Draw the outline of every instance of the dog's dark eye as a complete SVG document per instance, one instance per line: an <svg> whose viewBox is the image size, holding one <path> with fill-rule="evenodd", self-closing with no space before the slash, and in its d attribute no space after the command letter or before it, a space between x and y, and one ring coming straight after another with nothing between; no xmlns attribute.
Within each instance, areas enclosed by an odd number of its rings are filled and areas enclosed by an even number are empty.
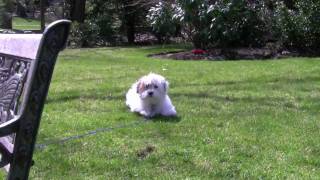
<svg viewBox="0 0 320 180"><path fill-rule="evenodd" d="M146 86L146 88L147 90L150 86L148 83Z"/></svg>
<svg viewBox="0 0 320 180"><path fill-rule="evenodd" d="M157 89L158 87L159 86L155 85L154 88Z"/></svg>

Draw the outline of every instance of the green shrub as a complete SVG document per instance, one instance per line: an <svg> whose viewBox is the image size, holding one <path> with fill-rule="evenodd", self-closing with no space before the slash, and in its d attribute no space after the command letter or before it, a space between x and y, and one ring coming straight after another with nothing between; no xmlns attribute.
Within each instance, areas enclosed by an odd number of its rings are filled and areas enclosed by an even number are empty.
<svg viewBox="0 0 320 180"><path fill-rule="evenodd" d="M73 47L90 47L94 46L98 43L99 37L98 35L99 29L100 28L93 23L87 22L82 23L74 22L72 25L70 33L69 44Z"/></svg>
<svg viewBox="0 0 320 180"><path fill-rule="evenodd" d="M278 2L276 17L275 15L276 20L276 24L281 31L281 39L285 46L289 47L298 48L320 48L320 2L311 0L304 1L297 1L294 9L290 9L283 4Z"/></svg>
<svg viewBox="0 0 320 180"><path fill-rule="evenodd" d="M99 3L93 0L89 0L91 1L87 1L86 12L86 19L84 23L79 23L75 22L72 27L70 36L70 41L71 45L78 47L90 47L108 44L113 44L116 31L115 25L116 21L113 17L114 12L110 10L109 3L107 2L99 1Z"/></svg>
<svg viewBox="0 0 320 180"><path fill-rule="evenodd" d="M191 37L190 39L191 39L193 43L196 48L205 48L211 44L209 36L210 30L210 15L209 17L208 12L209 2L206 0L207 1L197 0L187 0L185 1L180 1L180 5L184 12L183 14L184 18L182 19L187 26L185 26L189 29L187 31Z"/></svg>
<svg viewBox="0 0 320 180"><path fill-rule="evenodd" d="M208 13L212 20L210 26L210 40L218 43L218 46L226 47L241 46L263 46L265 42L265 24L257 13L261 11L262 5L260 4L251 4L245 0L234 0L228 2L222 1L217 5L212 5L212 10Z"/></svg>
<svg viewBox="0 0 320 180"><path fill-rule="evenodd" d="M97 32L100 39L100 41L104 41L113 44L115 40L114 39L115 34L115 30L113 27L113 22L111 17L109 17L111 16L107 14L102 16L98 16L94 19L90 19L94 22L91 24L93 24L99 28L97 28L98 32Z"/></svg>
<svg viewBox="0 0 320 180"><path fill-rule="evenodd" d="M248 46L262 46L265 41L265 24L259 15L259 13L263 7L262 4L256 3L251 3L245 0L218 0L214 2L207 0L186 0L182 1L178 1L184 11L184 16L183 20L192 30L192 40L196 48L221 47Z"/></svg>
<svg viewBox="0 0 320 180"><path fill-rule="evenodd" d="M151 25L152 29L152 31L157 38L160 43L168 41L170 38L176 35L180 25L179 25L178 21L173 18L174 12L174 7L170 4L159 2L159 3L155 5L155 7L150 8L147 18Z"/></svg>

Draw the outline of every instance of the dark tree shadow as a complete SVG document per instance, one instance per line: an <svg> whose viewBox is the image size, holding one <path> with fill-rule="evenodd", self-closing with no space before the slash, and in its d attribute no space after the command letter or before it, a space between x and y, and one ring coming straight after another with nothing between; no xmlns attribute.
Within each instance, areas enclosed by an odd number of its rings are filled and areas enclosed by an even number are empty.
<svg viewBox="0 0 320 180"><path fill-rule="evenodd" d="M198 87L202 86L206 87L211 86L223 86L227 87L230 86L234 86L248 84L261 84L274 83L287 84L310 83L315 83L320 81L320 76L304 76L306 77L298 78L278 77L271 79L261 80L261 76L260 78L251 78L243 80L231 80L219 81L203 83L186 83L176 82L174 85L174 87Z"/></svg>
<svg viewBox="0 0 320 180"><path fill-rule="evenodd" d="M282 87L277 89L280 91L286 91L286 87L287 88L293 85L298 85L302 87L303 84L310 83L316 84L320 81L320 76L306 76L301 78L295 77L290 78L286 77L281 77L271 78L263 80L255 78L251 78L243 80L237 81L228 80L230 81L223 81L211 82L200 84L202 83L182 84L178 84L177 88L178 87L186 87L193 86L198 87L219 86L220 90L224 88L227 92L231 89L234 91L243 91L250 90L250 87L246 87L245 85L255 86L262 86L266 88L270 88L276 84ZM286 97L274 97L270 94L266 93L264 97L254 96L250 96L238 97L230 95L221 95L204 91L200 92L194 92L175 92L171 93L171 97L174 99L186 98L191 99L199 99L197 100L206 99L210 99L217 102L221 102L242 103L251 104L254 106L261 106L261 105L273 107L276 105L285 106L286 108L293 109L302 108L296 106L291 100ZM319 102L320 98L316 97L304 97L300 97L295 97L297 101L302 101Z"/></svg>
<svg viewBox="0 0 320 180"><path fill-rule="evenodd" d="M173 123L177 123L181 121L181 117L179 116L173 116L167 117L159 115L156 116L152 118L146 120L149 120L153 122L160 122Z"/></svg>
<svg viewBox="0 0 320 180"><path fill-rule="evenodd" d="M109 101L116 100L120 100L125 98L125 94L121 92L116 92L112 94L114 95L110 95L106 92L98 90L93 90L83 93L80 91L71 91L60 93L58 93L58 98L56 94L56 96L50 96L50 93L49 95L47 101L46 99L46 104L54 103L58 103L70 101L75 100L105 100Z"/></svg>
<svg viewBox="0 0 320 180"><path fill-rule="evenodd" d="M179 116L172 116L166 117L168 116L157 115L153 117L147 117L143 116L137 112L134 112L134 114L138 117L143 118L144 121L157 122L164 122L173 123L177 123L181 121L181 117Z"/></svg>

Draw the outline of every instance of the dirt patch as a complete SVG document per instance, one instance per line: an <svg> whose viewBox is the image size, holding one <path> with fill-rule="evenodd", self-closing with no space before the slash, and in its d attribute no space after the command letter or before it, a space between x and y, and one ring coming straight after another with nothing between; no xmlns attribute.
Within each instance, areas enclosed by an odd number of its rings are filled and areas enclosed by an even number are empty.
<svg viewBox="0 0 320 180"><path fill-rule="evenodd" d="M141 158L139 159L143 159L145 158L155 150L155 147L151 145L147 145L146 147L142 149L137 152L137 157Z"/></svg>

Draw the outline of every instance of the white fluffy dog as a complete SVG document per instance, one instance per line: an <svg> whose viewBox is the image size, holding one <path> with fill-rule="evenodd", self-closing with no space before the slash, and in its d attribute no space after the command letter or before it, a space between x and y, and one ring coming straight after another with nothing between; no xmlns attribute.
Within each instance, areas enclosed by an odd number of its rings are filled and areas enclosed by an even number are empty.
<svg viewBox="0 0 320 180"><path fill-rule="evenodd" d="M148 75L141 77L138 81L133 84L129 90L126 95L126 105L130 108L131 112L136 112L148 118L154 117L155 115L172 116L176 116L176 112L175 108L172 104L170 99L168 95L167 95L169 83L165 79L163 76L152 73L148 74Z"/></svg>

